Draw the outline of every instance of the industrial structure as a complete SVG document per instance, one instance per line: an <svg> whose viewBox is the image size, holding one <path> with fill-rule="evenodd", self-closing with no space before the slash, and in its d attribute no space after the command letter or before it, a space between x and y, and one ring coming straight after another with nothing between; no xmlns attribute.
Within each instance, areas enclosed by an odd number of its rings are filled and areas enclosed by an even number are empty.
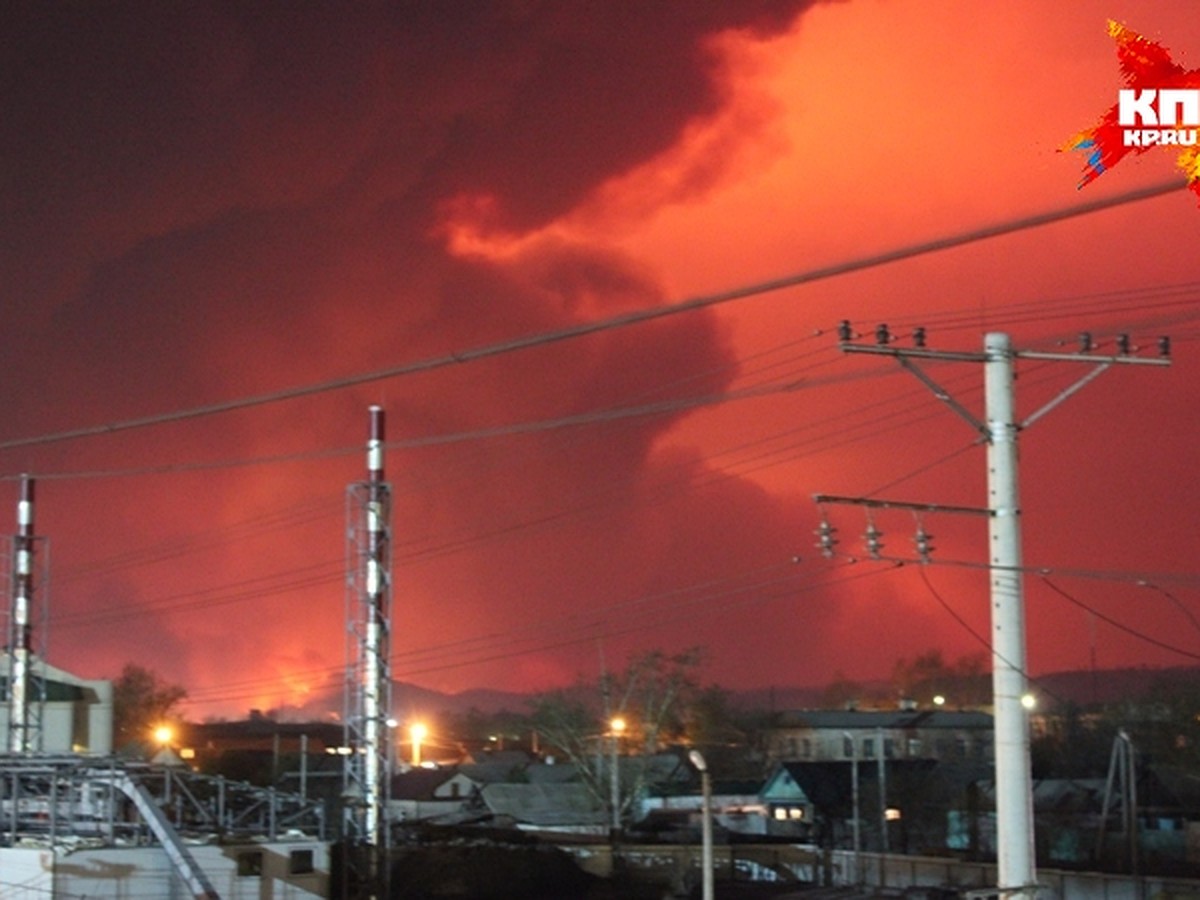
<svg viewBox="0 0 1200 900"><path fill-rule="evenodd" d="M343 821L348 861L355 874L354 881L362 897L387 896L387 859L389 842L387 816L390 764L391 676L389 662L391 622L390 520L391 490L385 479L383 454L385 429L384 409L373 405L369 410L369 433L366 450L367 481L350 484L347 493L347 599L348 673L345 697L346 748L343 790Z"/></svg>
<svg viewBox="0 0 1200 900"><path fill-rule="evenodd" d="M36 671L33 641L34 589L35 582L34 480L26 474L20 480L20 496L17 507L17 531L13 539L11 559L12 573L12 590L8 634L8 669L6 690L8 719L6 748L13 753L31 753L41 749L41 719L45 697L43 678ZM44 612L45 603L38 608Z"/></svg>
<svg viewBox="0 0 1200 900"><path fill-rule="evenodd" d="M166 746L153 763L131 761L113 756L113 685L107 680L85 680L48 664L36 650L35 639L45 645L45 561L44 542L34 533L34 479L22 475L10 564L12 590L7 623L8 644L1 656L0 732L6 740L0 758L0 897L15 898L106 896L186 897L207 900L258 897L320 898L329 896L329 854L324 803L293 794L192 772Z"/></svg>

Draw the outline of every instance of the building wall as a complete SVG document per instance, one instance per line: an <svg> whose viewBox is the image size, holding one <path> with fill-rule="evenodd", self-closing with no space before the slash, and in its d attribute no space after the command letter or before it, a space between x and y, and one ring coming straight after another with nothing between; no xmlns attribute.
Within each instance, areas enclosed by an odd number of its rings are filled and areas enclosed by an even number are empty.
<svg viewBox="0 0 1200 900"><path fill-rule="evenodd" d="M60 754L76 753L93 756L110 756L113 750L113 686L110 680L89 680L76 677L39 659L33 663L36 676L47 679L47 697L70 698L48 700L43 704L41 726L41 752ZM0 742L8 748L10 712L5 688L0 706ZM6 678L10 661L7 653L0 653L0 675Z"/></svg>
<svg viewBox="0 0 1200 900"><path fill-rule="evenodd" d="M168 900L191 897L160 846L125 848L93 848L71 852L41 848L0 848L0 896L8 900L44 900L48 897L154 897ZM327 845L312 840L241 845L201 845L188 848L223 900L307 900L329 896L329 856ZM312 872L297 872L310 857L311 853Z"/></svg>
<svg viewBox="0 0 1200 900"><path fill-rule="evenodd" d="M772 758L781 761L845 761L856 757L864 761L878 758L881 747L886 759L970 760L977 761L991 759L993 752L993 734L991 729L941 728L913 729L880 729L872 728L832 730L813 728L777 728L772 732L770 743Z"/></svg>
<svg viewBox="0 0 1200 900"><path fill-rule="evenodd" d="M111 683L104 682L107 692L107 703L104 699L52 702L46 702L42 714L41 752L55 754L78 753L91 756L107 756L112 754L112 710ZM0 738L7 750L9 735L9 710L7 705L0 703Z"/></svg>

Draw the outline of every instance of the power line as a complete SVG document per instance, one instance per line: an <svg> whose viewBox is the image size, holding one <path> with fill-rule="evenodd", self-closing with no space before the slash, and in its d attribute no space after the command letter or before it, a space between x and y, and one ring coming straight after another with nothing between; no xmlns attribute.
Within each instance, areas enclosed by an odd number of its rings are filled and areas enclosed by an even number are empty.
<svg viewBox="0 0 1200 900"><path fill-rule="evenodd" d="M395 678L403 678L449 670L466 668L593 642L598 638L615 637L678 621L723 613L736 606L793 598L800 593L876 576L884 570L874 568L835 579L798 585L743 597L729 602L713 602L723 596L754 591L773 584L787 585L789 578L738 587L725 594L686 599L663 610L649 610L658 617L639 620L623 618L618 621L586 623L594 628L572 636L568 630L565 636L526 647L471 656L465 659L450 659L440 662L430 661L411 669L393 672ZM281 682L273 680L256 682L268 686L262 690L241 691L232 693L206 694L199 698L189 697L187 702L206 705L254 696ZM293 673L290 677L301 678L308 674L334 673L333 668L304 673Z"/></svg>
<svg viewBox="0 0 1200 900"><path fill-rule="evenodd" d="M950 605L934 587L928 577L925 567L921 566L919 570L923 582L929 592L946 612L986 650L989 655L999 655L994 649L991 641L977 631L960 615ZM1039 685L1039 690L1063 704L1064 699L1053 692L1025 669L1020 670L1026 681ZM1012 663L1000 657L1007 665Z"/></svg>
<svg viewBox="0 0 1200 900"><path fill-rule="evenodd" d="M1071 603L1124 632L1152 645L1191 659L1200 660L1200 654L1166 643L1122 623L1084 603L1058 587L1043 575L1041 581L1053 591L1066 599Z"/></svg>
<svg viewBox="0 0 1200 900"><path fill-rule="evenodd" d="M648 309L638 310L607 318L415 361L380 370L195 407L72 430L0 442L0 451L120 432L204 417L343 389L382 380L453 366L633 325L861 271L1052 224L1179 191L1187 187L1184 181L1175 180L1103 198L1038 213L778 278Z"/></svg>

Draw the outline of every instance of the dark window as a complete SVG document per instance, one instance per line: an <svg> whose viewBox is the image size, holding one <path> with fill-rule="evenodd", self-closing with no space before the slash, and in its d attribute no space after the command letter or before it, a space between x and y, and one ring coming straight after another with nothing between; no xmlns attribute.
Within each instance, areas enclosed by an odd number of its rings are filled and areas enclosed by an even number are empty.
<svg viewBox="0 0 1200 900"><path fill-rule="evenodd" d="M261 877L263 866L263 853L259 851L238 852L237 859L237 875L240 877Z"/></svg>
<svg viewBox="0 0 1200 900"><path fill-rule="evenodd" d="M313 850L292 850L290 854L289 865L289 873L294 875L311 873L314 871Z"/></svg>

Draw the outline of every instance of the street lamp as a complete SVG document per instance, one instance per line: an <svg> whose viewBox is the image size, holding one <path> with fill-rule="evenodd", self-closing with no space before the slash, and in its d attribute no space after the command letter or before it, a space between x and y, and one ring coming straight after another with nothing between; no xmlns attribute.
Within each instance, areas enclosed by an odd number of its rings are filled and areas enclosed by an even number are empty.
<svg viewBox="0 0 1200 900"><path fill-rule="evenodd" d="M849 732L843 732L843 736L851 751L851 778L853 811L852 828L853 862L853 884L859 884L859 864L861 847L859 781L857 748L854 736Z"/></svg>
<svg viewBox="0 0 1200 900"><path fill-rule="evenodd" d="M620 736L625 732L627 724L624 718L618 716L611 719L610 723L611 747L611 757L610 778L611 826L614 836L619 832L621 823L620 808L620 796L618 758Z"/></svg>
<svg viewBox="0 0 1200 900"><path fill-rule="evenodd" d="M411 761L414 768L421 767L421 744L428 735L428 728L424 723L416 722L409 727L412 749Z"/></svg>
<svg viewBox="0 0 1200 900"><path fill-rule="evenodd" d="M702 900L713 900L714 895L713 872L713 846L711 784L710 775L705 758L698 750L693 749L689 751L689 758L695 768L701 773L702 793Z"/></svg>

